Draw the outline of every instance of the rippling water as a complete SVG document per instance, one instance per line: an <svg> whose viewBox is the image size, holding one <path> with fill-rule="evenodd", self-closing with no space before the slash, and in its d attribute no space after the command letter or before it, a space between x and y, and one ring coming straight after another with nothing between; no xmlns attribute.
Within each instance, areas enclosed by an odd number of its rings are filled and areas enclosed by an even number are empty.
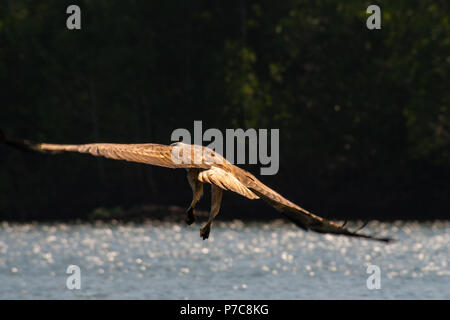
<svg viewBox="0 0 450 320"><path fill-rule="evenodd" d="M450 222L414 223L370 223L363 231L392 236L400 241L388 245L371 241L305 232L290 224L277 221L270 223L245 223L236 221L214 224L209 241L202 241L199 236L199 224L188 226L162 222L150 222L142 224L0 224L0 299L7 299L450 299L450 273L449 264ZM66 289L66 270L69 265L78 265L81 270L81 290ZM368 265L378 265L381 271L381 289L369 290L366 286Z"/></svg>

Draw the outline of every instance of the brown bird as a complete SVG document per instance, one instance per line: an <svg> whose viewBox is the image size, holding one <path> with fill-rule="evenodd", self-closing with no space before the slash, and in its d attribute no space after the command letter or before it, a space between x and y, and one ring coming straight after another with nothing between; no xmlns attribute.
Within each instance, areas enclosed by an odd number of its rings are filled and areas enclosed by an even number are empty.
<svg viewBox="0 0 450 320"><path fill-rule="evenodd" d="M393 239L363 234L348 229L335 223L313 214L288 200L261 182L252 174L232 164L219 154L208 148L202 146L185 144L178 142L170 145L152 144L124 144L98 143L75 145L71 145L40 143L33 143L26 140L8 140L0 131L0 140L4 143L23 150L48 153L67 152L89 153L95 156L102 156L107 158L148 164L171 168L185 168L187 172L187 179L192 189L193 195L192 201L187 210L186 221L190 226L195 220L194 210L203 193L203 183L211 183L211 207L208 221L200 230L200 235L204 240L209 237L211 226L219 211L224 190L235 192L249 199L263 199L284 215L300 228L321 233L339 234L348 236L365 238L387 242Z"/></svg>

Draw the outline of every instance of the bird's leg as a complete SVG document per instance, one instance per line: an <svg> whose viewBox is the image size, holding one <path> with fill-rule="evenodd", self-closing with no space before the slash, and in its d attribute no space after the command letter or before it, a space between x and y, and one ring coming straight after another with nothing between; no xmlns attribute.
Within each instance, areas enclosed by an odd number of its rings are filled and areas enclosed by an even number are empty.
<svg viewBox="0 0 450 320"><path fill-rule="evenodd" d="M204 240L208 238L209 237L211 225L213 221L219 212L222 198L222 189L212 184L211 189L211 206L209 218L207 222L204 227L200 229L200 235L203 239Z"/></svg>
<svg viewBox="0 0 450 320"><path fill-rule="evenodd" d="M190 225L195 222L195 216L193 212L195 206L202 196L203 194L203 185L197 178L199 171L198 169L188 169L187 178L190 185L192 189L193 194L193 198L189 207L186 212L187 212L187 215L185 220L188 225Z"/></svg>

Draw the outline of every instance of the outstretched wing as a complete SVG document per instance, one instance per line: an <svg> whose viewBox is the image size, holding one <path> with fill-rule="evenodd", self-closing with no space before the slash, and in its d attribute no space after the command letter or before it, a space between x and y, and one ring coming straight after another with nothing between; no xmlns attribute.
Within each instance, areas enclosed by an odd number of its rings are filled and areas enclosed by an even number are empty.
<svg viewBox="0 0 450 320"><path fill-rule="evenodd" d="M198 180L202 182L207 183L213 184L224 190L230 190L250 199L258 199L259 197L238 180L234 175L218 167L212 166L210 169L201 171L198 175Z"/></svg>
<svg viewBox="0 0 450 320"><path fill-rule="evenodd" d="M32 145L34 151L51 152L67 151L72 152L87 153L96 156L101 156L112 159L141 163L171 168L208 168L209 166L202 163L197 164L193 162L174 161L172 154L172 146L157 144L124 144L102 143L97 143L77 145L66 145L41 143L39 144Z"/></svg>
<svg viewBox="0 0 450 320"><path fill-rule="evenodd" d="M171 168L194 168L209 169L215 158L214 156L204 157L204 146L188 145L181 143L175 143L171 145L151 144L126 144L104 143L95 143L75 145L63 144L35 143L27 140L13 139L7 139L0 129L0 143L4 143L18 149L25 151L44 153L74 152L83 153L88 153L95 156L102 156L107 158L147 164Z"/></svg>
<svg viewBox="0 0 450 320"><path fill-rule="evenodd" d="M238 179L249 189L255 194L271 205L299 227L305 230L310 230L321 233L341 234L349 236L371 239L387 242L393 240L389 238L382 238L374 236L362 234L350 230L333 222L329 221L310 212L291 202L261 182L251 174L240 168L234 166L233 170Z"/></svg>
<svg viewBox="0 0 450 320"><path fill-rule="evenodd" d="M349 236L371 239L388 242L393 239L387 238L382 238L374 236L358 233L350 230L331 221L329 221L310 212L289 201L277 193L261 183L259 183L265 187L258 185L254 188L249 188L252 190L264 200L270 204L283 214L290 220L302 229L315 231L321 233L341 234Z"/></svg>

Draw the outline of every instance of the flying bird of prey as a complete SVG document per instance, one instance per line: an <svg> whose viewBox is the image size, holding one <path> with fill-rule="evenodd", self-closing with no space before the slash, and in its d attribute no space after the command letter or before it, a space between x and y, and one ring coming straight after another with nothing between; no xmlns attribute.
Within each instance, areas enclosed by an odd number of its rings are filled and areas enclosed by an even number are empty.
<svg viewBox="0 0 450 320"><path fill-rule="evenodd" d="M250 199L262 199L271 205L299 227L305 230L310 230L321 233L339 234L343 235L377 240L387 242L391 240L390 238L383 238L352 231L342 225L329 221L306 210L288 200L261 182L252 174L232 164L219 154L208 148L202 146L185 144L178 142L170 145L152 144L127 144L97 143L74 145L39 143L33 143L26 140L8 140L0 131L0 140L4 143L23 150L47 153L70 152L86 153L96 156L101 156L112 159L128 161L171 168L183 168L187 170L187 179L192 189L193 196L192 201L187 210L186 223L190 225L195 221L194 210L203 193L203 183L211 183L211 205L209 218L204 226L200 230L200 235L204 240L209 237L211 226L220 209L223 191L232 191Z"/></svg>

